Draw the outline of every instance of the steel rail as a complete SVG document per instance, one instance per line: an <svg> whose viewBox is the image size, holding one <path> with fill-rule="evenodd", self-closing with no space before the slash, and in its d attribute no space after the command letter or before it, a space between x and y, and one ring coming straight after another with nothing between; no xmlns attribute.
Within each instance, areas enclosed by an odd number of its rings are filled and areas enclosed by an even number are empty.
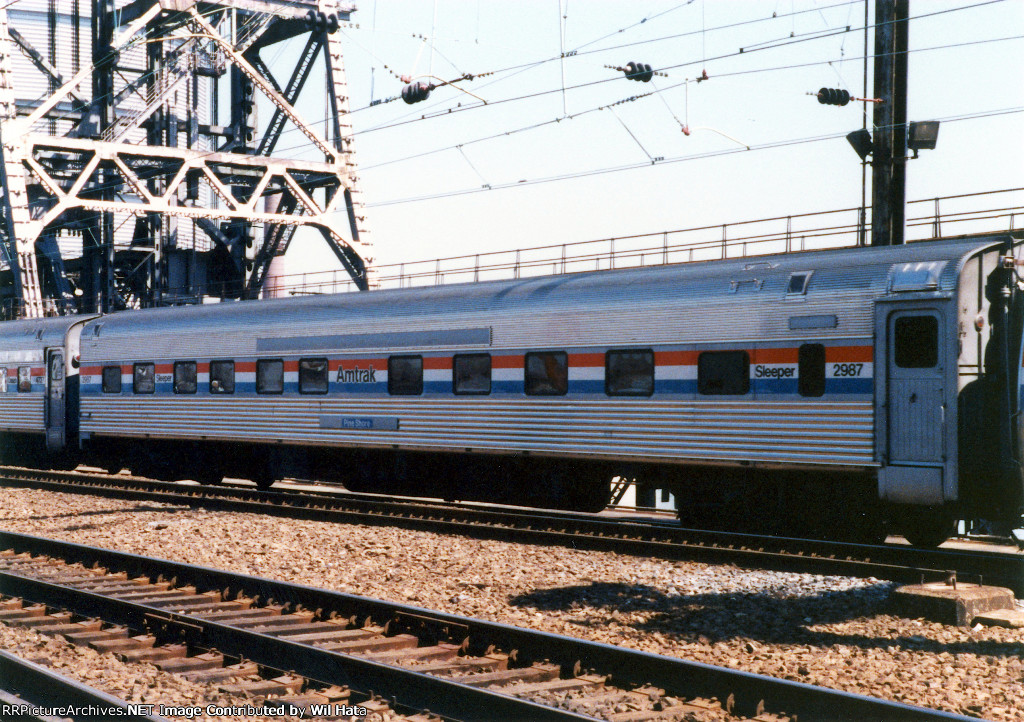
<svg viewBox="0 0 1024 722"><path fill-rule="evenodd" d="M42 666L0 650L0 685L5 693L0 694L0 720L53 720L58 719L89 720L115 718L129 722L168 722L166 718L150 714L141 714L138 710L146 705L132 704L52 671Z"/></svg>
<svg viewBox="0 0 1024 722"><path fill-rule="evenodd" d="M391 632L428 628L437 636L463 635L462 647L471 650L503 649L521 665L543 659L573 672L592 670L619 685L663 687L670 695L728 700L733 715L759 716L767 711L803 720L859 719L913 721L971 719L960 715L674 658L365 597L68 542L0 531L0 548L20 554L38 555L153 579L175 579L175 584L248 596L293 609L311 609L388 626ZM589 718L424 674L286 640L236 629L210 620L42 581L3 570L0 574L0 593L71 609L79 615L97 615L135 629L156 619L165 631L176 632L190 642L216 646L220 650L234 649L256 664L291 670L317 680L367 690L395 699L399 705L419 707L456 719L585 719Z"/></svg>
<svg viewBox="0 0 1024 722"><path fill-rule="evenodd" d="M202 506L211 509L346 523L381 525L507 541L548 544L677 560L732 564L748 568L882 579L902 583L917 583L950 579L1005 587L1024 597L1024 555L947 549L922 549L898 545L873 545L681 528L660 522L648 523L607 519L583 513L387 499L371 495L264 492L240 487L192 486L132 478L46 471L4 469L0 474L0 485L19 485L55 491L95 494L108 497Z"/></svg>

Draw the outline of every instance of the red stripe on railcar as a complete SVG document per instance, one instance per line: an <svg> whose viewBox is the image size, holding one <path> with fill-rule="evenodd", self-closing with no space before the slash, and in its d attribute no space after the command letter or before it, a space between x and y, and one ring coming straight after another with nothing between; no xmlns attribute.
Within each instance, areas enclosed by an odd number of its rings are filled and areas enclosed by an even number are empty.
<svg viewBox="0 0 1024 722"><path fill-rule="evenodd" d="M873 362L873 348L870 346L826 346L826 362Z"/></svg>

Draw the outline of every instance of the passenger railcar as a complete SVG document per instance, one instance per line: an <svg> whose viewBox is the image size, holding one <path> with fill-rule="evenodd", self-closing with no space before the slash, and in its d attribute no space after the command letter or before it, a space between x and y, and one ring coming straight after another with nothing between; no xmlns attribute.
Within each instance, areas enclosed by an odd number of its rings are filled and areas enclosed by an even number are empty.
<svg viewBox="0 0 1024 722"><path fill-rule="evenodd" d="M0 397L8 431L53 453L165 479L192 478L213 483L226 475L252 478L263 488L284 475L312 475L366 490L582 509L601 509L617 474L674 491L684 521L757 527L787 533L851 528L873 537L888 518L918 543L938 543L956 517L1019 521L1022 508L1021 438L1022 295L1013 260L1022 242L1008 235L933 241L886 248L853 248L495 282L126 312L103 317L14 322L0 326L0 360L9 382ZM42 373L44 364L64 366L64 376ZM64 406L64 428L56 433L57 406ZM25 390L10 382L29 368Z"/></svg>

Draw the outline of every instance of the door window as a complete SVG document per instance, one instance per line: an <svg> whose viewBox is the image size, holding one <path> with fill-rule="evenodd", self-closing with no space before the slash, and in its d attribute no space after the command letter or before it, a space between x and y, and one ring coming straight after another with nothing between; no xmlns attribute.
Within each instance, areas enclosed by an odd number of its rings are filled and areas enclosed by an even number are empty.
<svg viewBox="0 0 1024 722"><path fill-rule="evenodd" d="M922 369L935 367L938 362L938 319L932 315L921 315L917 316L902 316L895 319L894 328L894 355L896 366L900 368Z"/></svg>

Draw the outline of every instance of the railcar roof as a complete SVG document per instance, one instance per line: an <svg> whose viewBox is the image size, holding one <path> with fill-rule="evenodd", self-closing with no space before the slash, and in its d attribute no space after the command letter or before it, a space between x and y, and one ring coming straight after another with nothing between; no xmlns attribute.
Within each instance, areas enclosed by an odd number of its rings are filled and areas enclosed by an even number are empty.
<svg viewBox="0 0 1024 722"><path fill-rule="evenodd" d="M53 346L62 345L67 331L71 326L86 319L86 315L18 320L0 323L0 351L38 349L47 346Z"/></svg>
<svg viewBox="0 0 1024 722"><path fill-rule="evenodd" d="M630 306L640 303L693 302L730 293L732 284L759 280L762 294L783 293L792 273L814 271L808 295L874 290L883 296L891 267L900 263L948 262L939 279L939 290L952 290L961 261L981 250L1006 242L1007 236L986 237L920 242L895 247L835 249L518 279L389 290L131 311L109 315L90 322L103 324L102 335L107 338L124 333L138 333L140 324L150 333L170 331L176 327L231 323L252 324L254 334L260 326L279 325L302 327L357 314L365 320L432 315L512 312L528 308Z"/></svg>

